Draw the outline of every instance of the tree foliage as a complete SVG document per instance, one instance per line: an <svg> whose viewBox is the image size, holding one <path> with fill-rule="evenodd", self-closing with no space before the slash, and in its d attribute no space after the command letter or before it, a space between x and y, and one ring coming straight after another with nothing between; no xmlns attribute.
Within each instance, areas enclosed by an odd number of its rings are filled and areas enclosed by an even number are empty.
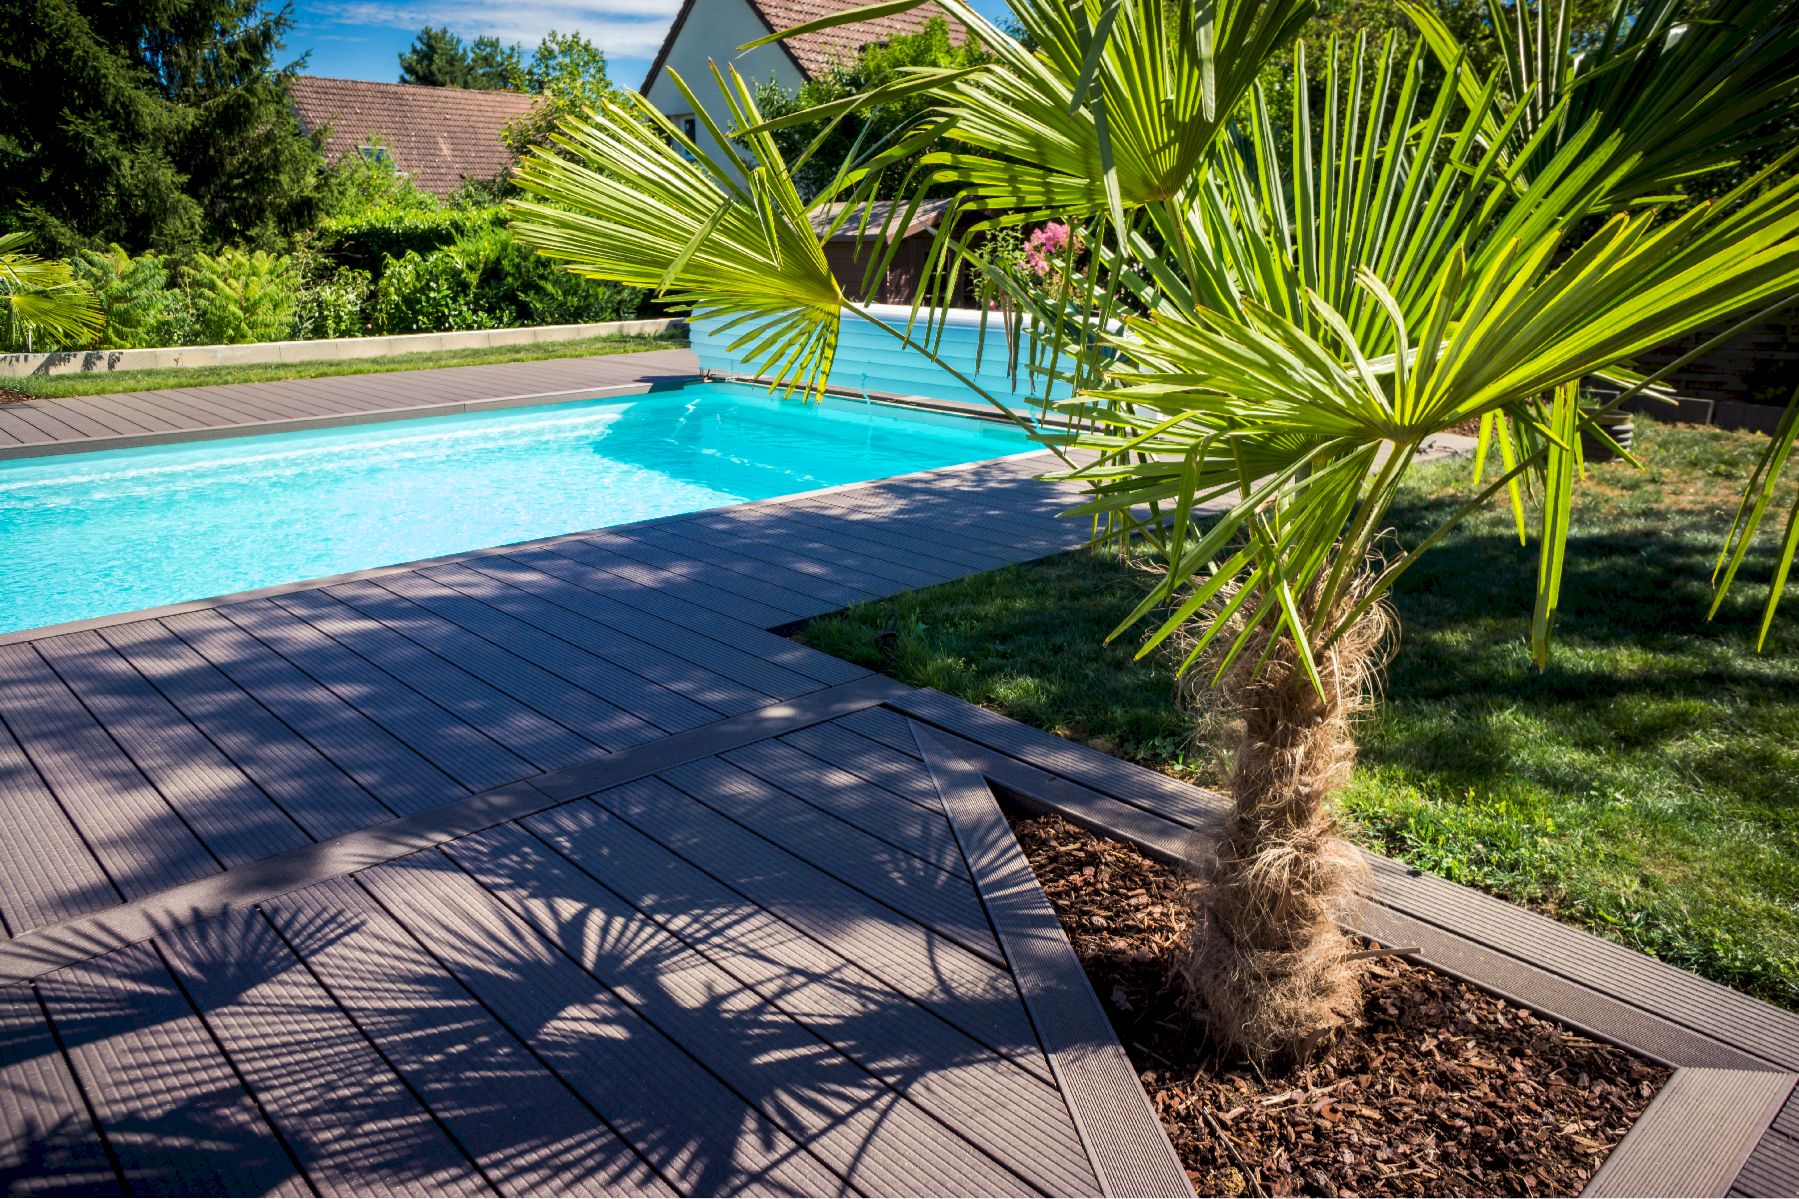
<svg viewBox="0 0 1799 1199"><path fill-rule="evenodd" d="M976 41L952 42L946 20L935 16L918 31L864 47L855 61L837 64L790 92L772 78L756 87L755 104L765 120L775 120L869 93L894 81L905 71L917 68L957 69L979 65L989 57ZM841 167L858 153L914 125L925 112L928 100L914 95L857 108L849 117L828 128L826 118L792 124L774 130L774 139L786 162L798 162L809 144L823 134L824 140L795 172L795 180L804 196L816 195L833 181ZM897 180L885 190L890 194L900 186Z"/></svg>
<svg viewBox="0 0 1799 1199"><path fill-rule="evenodd" d="M226 243L274 244L304 226L314 211L319 163L315 144L302 133L287 101L287 87L299 63L278 64L279 45L292 23L290 7L254 0L20 0L0 7L0 213L39 234L46 250L61 254L78 245L112 243L169 250Z"/></svg>
<svg viewBox="0 0 1799 1199"><path fill-rule="evenodd" d="M399 55L400 83L436 87L451 87L478 90L518 90L525 74L520 46L505 46L496 37L482 36L465 45L461 38L446 27L424 26L410 48Z"/></svg>

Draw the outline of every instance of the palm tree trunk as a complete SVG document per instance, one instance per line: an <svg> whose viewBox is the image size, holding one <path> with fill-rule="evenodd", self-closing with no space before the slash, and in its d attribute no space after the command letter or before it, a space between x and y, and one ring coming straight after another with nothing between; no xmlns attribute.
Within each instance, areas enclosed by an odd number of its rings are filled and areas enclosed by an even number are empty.
<svg viewBox="0 0 1799 1199"><path fill-rule="evenodd" d="M1357 851L1336 836L1332 800L1348 779L1355 749L1350 720L1361 706L1386 641L1389 618L1377 606L1316 663L1325 688L1320 694L1287 641L1251 676L1246 666L1225 680L1223 698L1243 723L1231 778L1233 809L1217 842L1195 855L1194 867L1201 881L1186 980L1197 1013L1218 1045L1262 1065L1303 1060L1322 1052L1361 1009L1360 971L1342 928L1356 906L1365 868ZM1254 646L1242 656L1253 662L1263 646Z"/></svg>

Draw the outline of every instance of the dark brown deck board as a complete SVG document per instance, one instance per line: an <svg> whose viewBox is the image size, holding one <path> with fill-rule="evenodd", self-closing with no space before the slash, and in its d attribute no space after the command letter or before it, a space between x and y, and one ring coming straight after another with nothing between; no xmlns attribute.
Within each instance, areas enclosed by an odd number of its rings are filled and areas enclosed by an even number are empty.
<svg viewBox="0 0 1799 1199"><path fill-rule="evenodd" d="M996 1159L1049 1193L1084 1194L1096 1185L1057 1093L1037 1076L1000 1057L919 1002L899 996L861 966L729 888L597 805L582 803L563 806L522 822L523 826L591 874L632 899L642 911L795 1018L810 1023L818 1033ZM933 1070L919 1069L927 1047L944 1063ZM877 1026L891 1037L875 1038L863 1030Z"/></svg>
<svg viewBox="0 0 1799 1199"><path fill-rule="evenodd" d="M1104 1195L1143 1196L1192 1194L1187 1175L1138 1080L1136 1070L1112 1034L1110 1022L985 780L973 766L915 726L914 732L983 902L988 910L1052 1068L1070 1104Z"/></svg>
<svg viewBox="0 0 1799 1199"><path fill-rule="evenodd" d="M311 1180L324 1191L401 1194L493 1194L469 1158L379 1054L259 912L233 912L158 939L172 969L274 1126L282 1133Z"/></svg>
<svg viewBox="0 0 1799 1199"><path fill-rule="evenodd" d="M0 710L15 739L70 815L115 884L126 896L147 895L166 886L216 872L221 864L30 645L0 646Z"/></svg>
<svg viewBox="0 0 1799 1199"><path fill-rule="evenodd" d="M396 814L315 748L157 621L114 626L98 632L200 731L217 746L310 836L319 840L384 820Z"/></svg>
<svg viewBox="0 0 1799 1199"><path fill-rule="evenodd" d="M640 742L646 738L644 722L605 700L530 661L484 639L469 635L462 627L407 597L371 581L332 587L326 594L411 640L425 650L476 671L490 685L540 713L564 723L602 750Z"/></svg>
<svg viewBox="0 0 1799 1199"><path fill-rule="evenodd" d="M867 1193L942 1193L1017 1194L1030 1189L1023 1181L959 1138L847 1056L643 915L636 907L523 832L506 827L445 846L445 851L514 912L606 986L639 1016L686 1050L755 1111L806 1147L851 1188ZM880 1030L872 1028L866 1034L876 1051L903 1052L907 1047L880 1044ZM596 925L607 930L604 938L591 935Z"/></svg>
<svg viewBox="0 0 1799 1199"><path fill-rule="evenodd" d="M225 606L216 611L302 671L332 694L420 754L468 789L479 790L536 773L531 763L512 753L483 731L356 655L271 599Z"/></svg>
<svg viewBox="0 0 1799 1199"><path fill-rule="evenodd" d="M279 1137L274 1135L255 1102L153 947L140 944L47 978L38 987L69 1060L96 1112L110 1152L117 1160L134 1194L307 1195L314 1193Z"/></svg>
<svg viewBox="0 0 1799 1199"><path fill-rule="evenodd" d="M1595 1197L1721 1195L1732 1185L1772 1114L1791 1091L1796 1076L1769 1071L1692 1068L1677 1071L1591 1178L1583 1194Z"/></svg>
<svg viewBox="0 0 1799 1199"><path fill-rule="evenodd" d="M1799 1141L1774 1129L1764 1134L1744 1163L1733 1183L1735 1190L1750 1195L1772 1197L1799 1193Z"/></svg>
<svg viewBox="0 0 1799 1199"><path fill-rule="evenodd" d="M819 679L745 651L732 644L706 636L645 611L633 609L605 595L566 585L569 580L529 566L521 559L496 556L469 564L473 571L527 590L544 600L594 622L646 641L673 657L718 671L721 676L766 702L803 693L827 684Z"/></svg>
<svg viewBox="0 0 1799 1199"><path fill-rule="evenodd" d="M727 1194L756 1190L830 1194L840 1189L840 1180L796 1142L769 1123L699 1063L440 854L433 852L364 873L358 880L472 992L607 1119L644 1159L679 1189L690 1194Z"/></svg>
<svg viewBox="0 0 1799 1199"><path fill-rule="evenodd" d="M216 611L199 611L169 618L162 622L252 697L275 714L394 812L420 811L460 797L467 789L324 687Z"/></svg>
<svg viewBox="0 0 1799 1199"><path fill-rule="evenodd" d="M672 1194L671 1189L610 1128L355 883L336 880L294 892L264 906L266 916L332 996L502 1194Z"/></svg>
<svg viewBox="0 0 1799 1199"><path fill-rule="evenodd" d="M121 895L95 854L0 718L0 835L0 914L9 935L119 902Z"/></svg>
<svg viewBox="0 0 1799 1199"><path fill-rule="evenodd" d="M414 602L455 625L615 706L621 714L616 730L609 734L609 749L656 738L659 734L694 727L716 718L719 714L630 673L596 653L547 633L485 601L422 572L383 578L377 584Z"/></svg>
<svg viewBox="0 0 1799 1199"><path fill-rule="evenodd" d="M305 833L97 633L83 632L33 643L63 680L224 867L278 853L308 841Z"/></svg>
<svg viewBox="0 0 1799 1199"><path fill-rule="evenodd" d="M965 873L946 871L849 823L719 759L705 759L664 771L658 776L695 800L734 820L747 831L767 839L786 852L971 951L998 962L999 948Z"/></svg>
<svg viewBox="0 0 1799 1199"><path fill-rule="evenodd" d="M362 613L323 591L315 590L279 597L274 601L290 613L303 618L335 640L414 689L426 694L534 765L539 772L555 769L604 753L604 748L544 714L529 708L448 659L435 655L389 626Z"/></svg>
<svg viewBox="0 0 1799 1199"><path fill-rule="evenodd" d="M117 1195L125 1193L87 1105L33 992L0 989L0 1185L10 1195L28 1196L62 1194Z"/></svg>
<svg viewBox="0 0 1799 1199"><path fill-rule="evenodd" d="M645 780L599 793L593 801L757 904L857 963L903 995L925 1005L984 1044L1034 1069L1041 1058L1035 1039L1017 1004L1015 987L1005 971L913 921L892 919L891 910L658 781Z"/></svg>
<svg viewBox="0 0 1799 1199"><path fill-rule="evenodd" d="M632 636L629 630L591 619L554 602L553 595L568 589L552 586L550 597L475 570L458 566L438 568L422 573L576 648L585 650L650 684L632 698L635 705L655 704L659 714L679 727L760 707L786 696L759 692L736 683L733 679Z"/></svg>

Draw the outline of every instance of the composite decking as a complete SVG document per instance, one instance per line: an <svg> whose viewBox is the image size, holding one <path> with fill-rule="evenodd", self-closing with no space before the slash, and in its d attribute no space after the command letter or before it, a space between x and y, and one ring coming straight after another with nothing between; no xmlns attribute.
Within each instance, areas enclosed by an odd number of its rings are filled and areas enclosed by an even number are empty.
<svg viewBox="0 0 1799 1199"><path fill-rule="evenodd" d="M14 1193L1173 1193L1186 1183L995 802L1060 812L1170 857L1220 817L1220 798L932 692L904 687L784 639L774 631L847 604L1074 547L1085 529L1053 518L1069 495L1034 479L1047 463L1029 456L709 512L0 639L0 1180ZM1376 889L1361 932L1681 1070L1594 1184L1594 1193L1786 1193L1799 1184L1799 1018L1469 890L1372 857ZM608 386L638 386L631 359L594 359ZM636 358L645 377L692 372L674 352ZM486 380L490 399L526 394L504 370Z"/></svg>

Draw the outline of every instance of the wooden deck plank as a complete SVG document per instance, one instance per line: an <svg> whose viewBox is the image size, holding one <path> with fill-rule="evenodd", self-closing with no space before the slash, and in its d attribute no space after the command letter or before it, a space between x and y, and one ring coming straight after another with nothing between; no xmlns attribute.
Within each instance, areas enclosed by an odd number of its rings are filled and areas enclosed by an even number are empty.
<svg viewBox="0 0 1799 1199"><path fill-rule="evenodd" d="M705 613L708 623L722 617L764 629L796 620L810 609L801 595L701 561L654 538L636 536L638 529L621 532L602 530L550 546L545 550L615 576L636 586L661 592ZM685 565L674 569L644 561L638 551L620 543L627 541L643 546L667 560L678 559ZM745 579L756 591L735 582L732 577Z"/></svg>
<svg viewBox="0 0 1799 1199"><path fill-rule="evenodd" d="M25 930L111 905L121 898L106 870L0 718L0 913L8 936L17 936Z"/></svg>
<svg viewBox="0 0 1799 1199"><path fill-rule="evenodd" d="M455 1141L425 1108L259 912L238 910L157 939L173 971L275 1128L281 1133L314 1184L326 1193L375 1193L405 1195L476 1195L494 1193Z"/></svg>
<svg viewBox="0 0 1799 1199"><path fill-rule="evenodd" d="M734 891L595 804L573 804L546 811L520 823L579 867L628 897L649 917L818 1033L990 1155L1048 1193L1087 1194L1096 1185L1060 1095L1039 1076L994 1053L924 1005L898 994L861 966ZM921 1069L921 1057L929 1051L932 1069Z"/></svg>
<svg viewBox="0 0 1799 1199"><path fill-rule="evenodd" d="M30 1196L65 1194L120 1195L125 1193L84 1098L34 993L16 988L0 991L0 1177L9 1195Z"/></svg>
<svg viewBox="0 0 1799 1199"><path fill-rule="evenodd" d="M1771 1130L1764 1134L1744 1164L1733 1183L1734 1189L1753 1196L1772 1197L1799 1193L1799 1141L1778 1131Z"/></svg>
<svg viewBox="0 0 1799 1199"><path fill-rule="evenodd" d="M917 589L943 580L943 568L923 559L909 561L869 551L830 531L810 529L782 518L779 510L758 510L753 514L718 513L696 516L677 526L685 536L696 537L724 548L778 564L791 561L796 552L829 568L833 579L876 593L895 588Z"/></svg>
<svg viewBox="0 0 1799 1199"><path fill-rule="evenodd" d="M347 704L470 790L480 790L537 773L530 762L518 757L481 730L353 653L304 620L269 600L223 606L217 611Z"/></svg>
<svg viewBox="0 0 1799 1199"><path fill-rule="evenodd" d="M616 891L609 889L524 832L505 826L446 846L445 851L505 905L615 993L634 1012L683 1047L764 1118L805 1146L853 1190L866 1194L1027 1193L1029 1185L938 1123L892 1088L736 978L654 923Z"/></svg>
<svg viewBox="0 0 1799 1199"><path fill-rule="evenodd" d="M559 721L605 752L644 742L654 736L650 725L612 703L498 645L469 634L464 628L411 599L372 580L332 587L327 594L390 629L400 633L430 653L478 672L489 684L546 717Z"/></svg>
<svg viewBox="0 0 1799 1199"><path fill-rule="evenodd" d="M143 895L218 871L222 865L31 645L0 646L0 707L15 739L61 803L112 881L128 897Z"/></svg>
<svg viewBox="0 0 1799 1199"><path fill-rule="evenodd" d="M35 642L35 646L156 788L225 867L254 860L304 844L312 838L279 807L96 632L82 632Z"/></svg>
<svg viewBox="0 0 1799 1199"><path fill-rule="evenodd" d="M798 616L809 616L882 596L887 583L864 586L848 578L853 572L777 547L757 547L745 538L742 545L732 545L730 536L710 535L679 517L667 523L632 530L633 539L660 546L719 569L783 587L795 596L785 604Z"/></svg>
<svg viewBox="0 0 1799 1199"><path fill-rule="evenodd" d="M217 746L308 835L319 840L384 820L396 814L336 765L161 624L153 621L109 627L98 634L140 672L192 725Z"/></svg>
<svg viewBox="0 0 1799 1199"><path fill-rule="evenodd" d="M483 1003L588 1102L666 1179L684 1193L721 1195L751 1192L837 1193L842 1181L721 1083L718 1078L441 855L434 852L368 871L358 881Z"/></svg>
<svg viewBox="0 0 1799 1199"><path fill-rule="evenodd" d="M1009 974L922 925L892 918L890 910L658 780L642 780L595 794L593 801L748 899L854 961L900 993L924 1005L980 1042L1033 1069L1041 1057Z"/></svg>
<svg viewBox="0 0 1799 1199"><path fill-rule="evenodd" d="M467 794L467 789L441 770L217 612L210 609L171 617L161 622L236 684L279 718L390 810L403 813L427 809Z"/></svg>
<svg viewBox="0 0 1799 1199"><path fill-rule="evenodd" d="M1591 1197L1628 1196L1722 1196L1728 1191L1766 1126L1767 1120L1793 1089L1794 1075L1770 1071L1691 1068L1677 1071L1593 1175L1583 1194Z"/></svg>
<svg viewBox="0 0 1799 1199"><path fill-rule="evenodd" d="M677 620L684 611L692 628L718 630L720 619L762 630L798 619L797 597L790 593L729 572L714 570L680 554L641 542L610 530L599 530L548 546L519 553L517 557L547 572L570 578L569 567L555 560L559 558L582 569L581 585L627 602L624 595L639 590L649 593L635 605L652 611L671 602L680 606L668 619Z"/></svg>
<svg viewBox="0 0 1799 1199"><path fill-rule="evenodd" d="M674 655L611 624L594 621L554 602L553 598L464 566L449 566L420 572L547 634L606 661L646 682L634 704L655 703L658 711L681 727L694 720L704 721L761 707L783 696L757 692L712 669ZM569 591L565 585L552 591Z"/></svg>
<svg viewBox="0 0 1799 1199"><path fill-rule="evenodd" d="M131 1193L195 1195L310 1195L314 1191L275 1133L152 945L133 946L59 972L37 988Z"/></svg>
<svg viewBox="0 0 1799 1199"><path fill-rule="evenodd" d="M703 759L661 773L658 777L686 793L694 801L710 807L828 875L994 962L1002 960L999 948L964 871L952 873L868 833L822 806L814 807L783 790L719 759Z"/></svg>
<svg viewBox="0 0 1799 1199"><path fill-rule="evenodd" d="M982 900L988 910L1051 1065L1070 1106L1105 1196L1191 1195L1193 1187L1137 1077L1136 1070L1113 1035L1109 1019L986 782L973 767L915 725L914 731Z"/></svg>
<svg viewBox="0 0 1799 1199"><path fill-rule="evenodd" d="M654 738L658 733L678 731L715 720L717 713L658 687L587 650L547 634L489 604L423 573L409 573L377 579L377 585L411 600L462 629L532 663L617 707L630 720L621 720L612 748Z"/></svg>
<svg viewBox="0 0 1799 1199"><path fill-rule="evenodd" d="M433 654L391 627L351 607L322 589L276 597L275 602L287 611L305 619L338 642L483 731L545 772L605 753L603 747L529 707L446 658Z"/></svg>
<svg viewBox="0 0 1799 1199"><path fill-rule="evenodd" d="M966 868L940 806L932 812L828 760L808 754L784 738L759 743L720 755L722 760L858 828L864 832L947 873L966 878Z"/></svg>
<svg viewBox="0 0 1799 1199"><path fill-rule="evenodd" d="M468 562L469 569L526 590L548 602L620 632L633 635L684 661L712 668L764 702L805 693L824 685L821 681L742 650L726 642L707 637L642 610L633 609L605 595L588 591L545 571L529 567L520 559L497 555Z"/></svg>
<svg viewBox="0 0 1799 1199"><path fill-rule="evenodd" d="M319 884L277 899L263 908L270 921L364 1034L451 1135L461 1144L501 1194L673 1194L672 1190L583 1102L356 884L343 880Z"/></svg>

